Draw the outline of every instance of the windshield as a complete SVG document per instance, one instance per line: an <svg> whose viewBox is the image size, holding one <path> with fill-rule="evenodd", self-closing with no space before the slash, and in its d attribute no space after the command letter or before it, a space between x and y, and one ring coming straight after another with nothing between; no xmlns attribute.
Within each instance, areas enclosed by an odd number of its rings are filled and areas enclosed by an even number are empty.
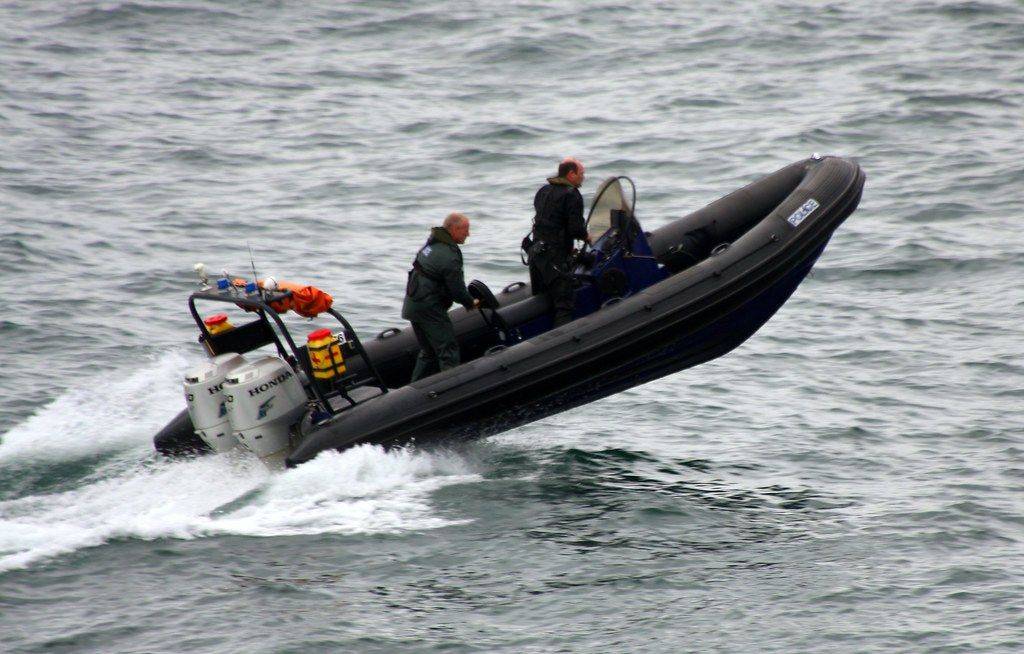
<svg viewBox="0 0 1024 654"><path fill-rule="evenodd" d="M620 180L625 178L617 177L612 177L603 181L598 188L587 219L587 230L594 242L611 227L611 210L622 210L631 215L631 207L626 202Z"/></svg>

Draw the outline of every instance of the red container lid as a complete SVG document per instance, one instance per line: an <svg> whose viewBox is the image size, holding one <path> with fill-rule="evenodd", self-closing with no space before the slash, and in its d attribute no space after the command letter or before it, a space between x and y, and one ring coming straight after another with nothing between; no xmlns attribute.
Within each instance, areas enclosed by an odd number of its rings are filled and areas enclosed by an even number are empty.
<svg viewBox="0 0 1024 654"><path fill-rule="evenodd" d="M216 314L211 316L204 319L204 325L211 326L218 325L227 321L228 318L226 314Z"/></svg>
<svg viewBox="0 0 1024 654"><path fill-rule="evenodd" d="M307 337L307 341L311 341L318 340L331 337L332 333L331 333L330 329L325 328L309 333Z"/></svg>

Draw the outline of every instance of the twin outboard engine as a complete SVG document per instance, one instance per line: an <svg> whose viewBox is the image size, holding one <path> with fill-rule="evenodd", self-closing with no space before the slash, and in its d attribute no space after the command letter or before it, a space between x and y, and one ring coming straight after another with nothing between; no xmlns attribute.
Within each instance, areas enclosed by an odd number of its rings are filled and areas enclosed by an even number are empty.
<svg viewBox="0 0 1024 654"><path fill-rule="evenodd" d="M224 452L237 448L239 444L229 420L222 388L227 374L246 364L245 358L236 353L225 353L214 357L210 360L187 371L185 375L184 388L188 411L196 434L215 452Z"/></svg>
<svg viewBox="0 0 1024 654"><path fill-rule="evenodd" d="M299 421L306 410L307 396L298 377L289 364L277 357L265 356L247 365L234 369L226 375L223 390L228 419L239 443L254 453L266 463L272 465L283 462L291 450L291 427Z"/></svg>

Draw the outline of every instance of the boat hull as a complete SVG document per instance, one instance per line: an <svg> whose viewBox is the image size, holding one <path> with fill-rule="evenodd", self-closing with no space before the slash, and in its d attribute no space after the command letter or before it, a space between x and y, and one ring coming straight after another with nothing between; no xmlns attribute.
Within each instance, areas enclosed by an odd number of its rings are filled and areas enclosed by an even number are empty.
<svg viewBox="0 0 1024 654"><path fill-rule="evenodd" d="M407 385L418 348L410 329L388 330L365 344L386 385L394 390L344 410L315 425L305 420L298 444L285 463L299 465L325 450L339 450L365 443L389 446L428 441L482 437L519 426L717 358L743 343L780 309L810 271L836 229L857 207L866 177L858 165L846 159L830 157L799 161L744 187L699 210L646 234L651 253L668 277L626 297L606 301L591 288L581 288L576 310L585 314L558 329L550 329L551 306L545 295L531 296L528 285L514 285L497 294L500 316L526 338L510 347L495 347L495 335L479 312L451 311L465 364ZM203 449L193 436L187 413L171 422L156 438L157 449L168 454ZM351 362L357 375L359 361Z"/></svg>
<svg viewBox="0 0 1024 654"><path fill-rule="evenodd" d="M592 401L721 356L744 342L778 311L809 272L835 230L858 205L865 177L858 165L844 160L831 159L783 169L783 176L805 170L800 182L760 222L727 248L694 267L586 317L489 356L398 389L367 405L357 407L306 435L286 463L295 466L328 449L344 449L361 443L394 444L449 438L479 437L503 431ZM706 210L728 217L731 206L744 198L729 196ZM685 232L685 221L678 222L677 237ZM673 238L665 234L658 249ZM800 215L809 206L815 206L807 216Z"/></svg>

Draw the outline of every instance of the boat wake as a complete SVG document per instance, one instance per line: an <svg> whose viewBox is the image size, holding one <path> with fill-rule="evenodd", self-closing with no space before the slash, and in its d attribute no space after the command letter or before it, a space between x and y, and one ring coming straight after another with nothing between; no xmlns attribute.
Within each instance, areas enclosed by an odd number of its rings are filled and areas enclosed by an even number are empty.
<svg viewBox="0 0 1024 654"><path fill-rule="evenodd" d="M3 436L0 449L0 551L0 572L27 567L39 562L118 539L190 539L234 535L265 537L329 533L389 533L438 528L458 522L437 514L431 503L432 492L447 485L476 482L481 478L466 459L449 452L389 451L365 445L342 453L327 452L301 468L280 473L271 472L254 456L244 453L171 460L156 456L149 448L149 432L180 399L175 395L149 397L149 401L134 400L140 384L159 389L153 377L177 377L186 363L182 355L170 355L106 391L107 406L96 404L86 388L73 389Z"/></svg>
<svg viewBox="0 0 1024 654"><path fill-rule="evenodd" d="M116 369L90 379L84 379L22 423L0 436L0 466L12 465L17 462L63 461L129 450L141 452L149 441L148 431L158 427L180 409L181 396L180 384L172 383L181 378L181 372L191 361L184 351L173 351L160 354L136 367Z"/></svg>

